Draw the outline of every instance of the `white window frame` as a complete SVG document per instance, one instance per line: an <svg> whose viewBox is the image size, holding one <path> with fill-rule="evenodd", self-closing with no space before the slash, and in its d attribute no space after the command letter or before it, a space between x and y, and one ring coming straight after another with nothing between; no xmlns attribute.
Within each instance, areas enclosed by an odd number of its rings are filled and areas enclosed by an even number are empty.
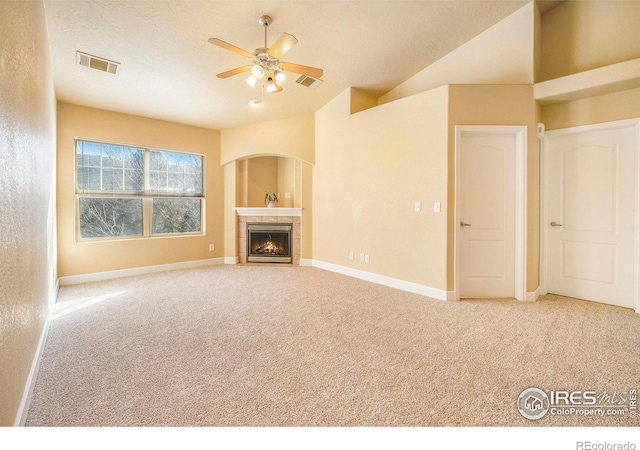
<svg viewBox="0 0 640 450"><path fill-rule="evenodd" d="M89 139L76 138L74 142L74 187L75 197L74 206L76 242L83 242L126 240L157 238L174 238L206 235L206 155L201 153L177 150L162 149L129 144L125 144ZM80 189L78 185L78 142L89 142L93 143L138 148L144 151L144 164L143 168L144 180L144 191L119 191L85 190ZM80 226L80 198L111 199L121 198L126 199L142 199L142 235L92 237L82 237ZM165 193L152 191L150 187L150 155L152 151L195 155L202 158L202 194L185 194ZM195 232L153 233L153 199L172 199L200 199L200 230Z"/></svg>

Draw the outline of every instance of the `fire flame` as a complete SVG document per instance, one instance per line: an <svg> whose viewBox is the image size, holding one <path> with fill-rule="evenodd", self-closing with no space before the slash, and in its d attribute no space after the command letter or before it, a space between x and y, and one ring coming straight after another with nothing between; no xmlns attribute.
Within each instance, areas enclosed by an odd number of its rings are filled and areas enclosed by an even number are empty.
<svg viewBox="0 0 640 450"><path fill-rule="evenodd" d="M278 255L286 253L286 247L284 248L279 247L276 243L274 243L271 236L269 236L269 241L268 239L265 243L261 243L256 246L253 251L254 254L261 254Z"/></svg>

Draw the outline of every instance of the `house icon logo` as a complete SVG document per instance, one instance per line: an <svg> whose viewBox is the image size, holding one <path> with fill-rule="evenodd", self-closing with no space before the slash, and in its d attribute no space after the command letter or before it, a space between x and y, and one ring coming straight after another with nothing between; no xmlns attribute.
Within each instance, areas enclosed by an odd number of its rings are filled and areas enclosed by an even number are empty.
<svg viewBox="0 0 640 450"><path fill-rule="evenodd" d="M545 392L537 388L527 388L518 396L517 406L519 411L522 416L530 420L537 420L545 416L549 409L549 398Z"/></svg>
<svg viewBox="0 0 640 450"><path fill-rule="evenodd" d="M543 407L543 403L541 399L532 395L529 395L525 400L525 406L528 410L532 411L536 411L542 409Z"/></svg>

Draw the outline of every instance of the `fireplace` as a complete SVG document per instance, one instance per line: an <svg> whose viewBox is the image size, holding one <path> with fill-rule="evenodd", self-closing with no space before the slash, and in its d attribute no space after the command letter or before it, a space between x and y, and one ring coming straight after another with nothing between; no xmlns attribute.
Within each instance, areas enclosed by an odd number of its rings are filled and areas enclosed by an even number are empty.
<svg viewBox="0 0 640 450"><path fill-rule="evenodd" d="M247 262L272 263L292 263L292 224L278 223L266 223L247 223Z"/></svg>

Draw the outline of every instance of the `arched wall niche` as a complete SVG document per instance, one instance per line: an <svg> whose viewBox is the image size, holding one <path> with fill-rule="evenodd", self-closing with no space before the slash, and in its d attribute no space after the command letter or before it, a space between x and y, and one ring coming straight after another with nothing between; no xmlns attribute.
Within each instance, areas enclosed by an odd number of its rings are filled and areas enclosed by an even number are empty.
<svg viewBox="0 0 640 450"><path fill-rule="evenodd" d="M300 207L299 202L296 202L296 192L300 192L301 186L297 186L296 180L301 181L301 176L296 177L297 172L301 171L301 161L295 158L281 155L269 154L263 154L241 159L236 161L236 207L264 207L264 196L267 191L277 193L279 198L277 207Z"/></svg>

